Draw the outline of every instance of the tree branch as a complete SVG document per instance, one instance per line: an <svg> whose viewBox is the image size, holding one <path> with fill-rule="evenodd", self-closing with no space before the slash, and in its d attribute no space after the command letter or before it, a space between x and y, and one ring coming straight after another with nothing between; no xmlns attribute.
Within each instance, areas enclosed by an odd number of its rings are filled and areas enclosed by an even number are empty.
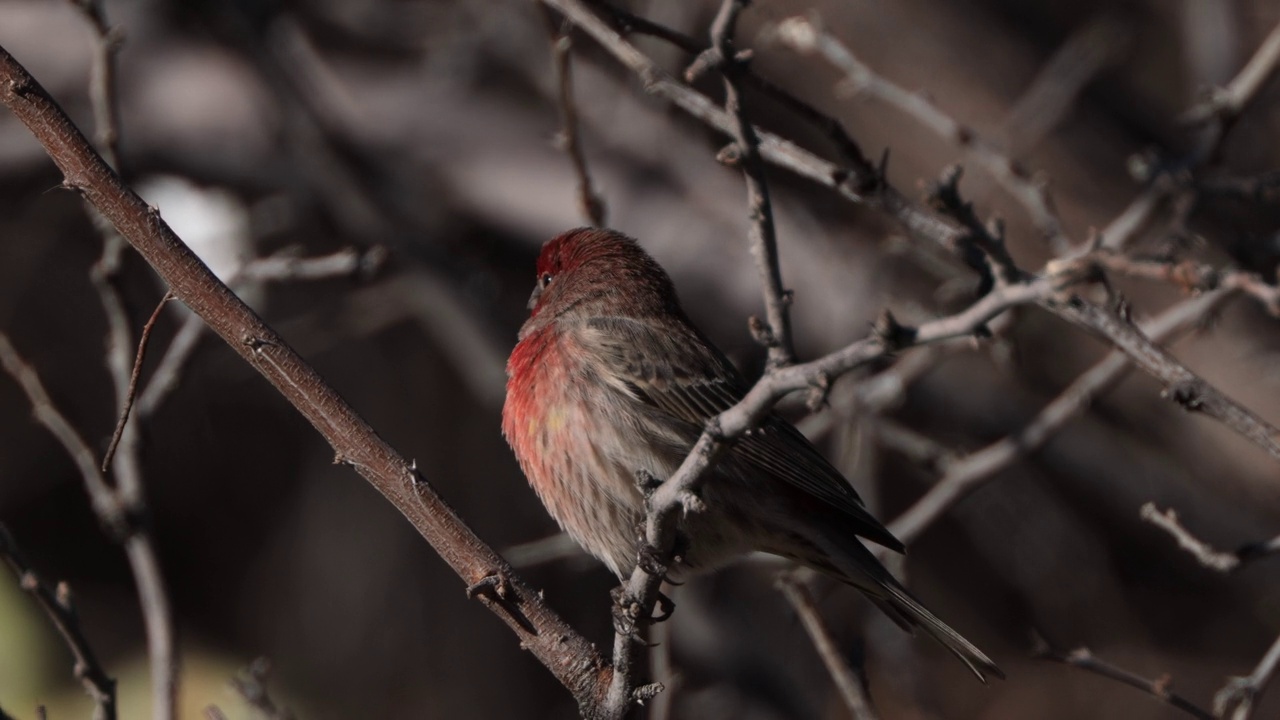
<svg viewBox="0 0 1280 720"><path fill-rule="evenodd" d="M767 348L769 367L782 367L796 362L791 334L790 313L791 293L783 288L778 257L776 233L772 208L757 136L743 105L741 86L741 64L746 60L733 48L738 16L748 5L748 0L724 0L710 30L712 58L707 62L718 69L723 77L725 92L725 110L733 119L733 145L721 151L719 159L727 164L741 166L746 182L750 222L750 248L756 263L764 294L766 317L764 324L753 318L751 325L753 337ZM699 64L696 60L686 73L686 79L690 79Z"/></svg>
<svg viewBox="0 0 1280 720"><path fill-rule="evenodd" d="M98 659L80 625L78 615L72 605L70 590L66 583L59 583L55 592L42 582L20 551L7 528L0 523L0 556L18 577L21 588L32 595L50 619L75 658L74 674L96 704L93 720L113 720L117 717L116 696L116 681L108 675Z"/></svg>
<svg viewBox="0 0 1280 720"><path fill-rule="evenodd" d="M48 94L7 51L0 48L0 99L29 128L64 174L66 186L79 192L104 214L164 279L176 297L204 319L215 332L280 391L332 445L340 461L352 466L397 507L423 536L469 585L495 575L505 580L505 598L478 597L519 635L522 642L576 697L585 715L600 718L600 701L611 674L596 650L545 605L537 592L523 582L497 554L477 537L418 473L416 467L394 451L310 366L206 268L149 206L120 182Z"/></svg>

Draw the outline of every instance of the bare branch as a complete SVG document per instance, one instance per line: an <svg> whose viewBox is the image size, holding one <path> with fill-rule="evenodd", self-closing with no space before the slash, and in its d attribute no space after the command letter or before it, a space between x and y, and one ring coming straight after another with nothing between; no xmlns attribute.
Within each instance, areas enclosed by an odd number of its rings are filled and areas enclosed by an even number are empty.
<svg viewBox="0 0 1280 720"><path fill-rule="evenodd" d="M992 142L982 137L971 127L964 125L945 113L922 94L908 91L875 72L832 36L819 30L807 17L792 17L780 23L775 36L785 45L801 53L817 53L845 75L843 89L851 95L867 95L886 103L913 118L942 138L954 143L1001 185L1009 195L1022 204L1045 240L1056 250L1064 251L1071 246L1053 204L1043 184L1033 181L1026 169L1012 159Z"/></svg>
<svg viewBox="0 0 1280 720"><path fill-rule="evenodd" d="M223 339L282 393L332 445L340 461L352 466L391 501L469 585L498 574L509 590L501 603L480 599L520 636L524 648L530 650L573 694L587 717L603 717L601 701L612 673L593 647L548 608L536 592L517 577L510 567L465 525L404 457L399 455L263 321L212 274L160 218L158 214L120 182L48 94L7 51L0 49L0 98L43 145L66 178L65 184L81 193L101 211L147 260L182 302L203 318Z"/></svg>
<svg viewBox="0 0 1280 720"><path fill-rule="evenodd" d="M576 104L574 98L572 71L572 41L567 28L561 28L547 6L540 4L550 36L552 62L557 90L562 129L556 141L569 156L578 182L578 198L580 210L589 224L595 227L605 227L606 207L603 199L593 186L582 144Z"/></svg>
<svg viewBox="0 0 1280 720"><path fill-rule="evenodd" d="M113 720L117 717L116 698L116 681L108 675L99 661L80 625L79 618L72 605L69 587L61 582L55 591L43 583L21 553L7 528L0 523L0 556L18 577L21 588L33 596L52 622L75 658L74 674L96 704L94 720Z"/></svg>
<svg viewBox="0 0 1280 720"><path fill-rule="evenodd" d="M759 140L743 105L741 85L741 64L744 60L735 49L734 39L738 16L746 7L748 0L724 0L710 30L713 58L709 61L723 75L725 92L725 110L734 120L732 136L734 144L720 153L719 159L727 164L741 166L746 182L750 222L750 246L763 287L766 318L764 323L752 323L753 335L767 348L770 367L782 367L796 362L791 335L790 312L791 294L783 286L779 264L773 212L759 147ZM687 74L693 73L695 69L692 65Z"/></svg>
<svg viewBox="0 0 1280 720"><path fill-rule="evenodd" d="M76 465L83 479L95 512L114 535L121 536L126 532L126 520L122 503L113 490L105 481L90 447L53 403L35 371L18 353L6 335L0 333L0 366L18 383L30 402L35 419L57 439Z"/></svg>
<svg viewBox="0 0 1280 720"><path fill-rule="evenodd" d="M1215 720L1215 716L1170 690L1171 680L1167 675L1154 680L1143 677L1097 658L1088 648L1081 647L1066 653L1054 650L1042 641L1038 639L1038 646L1032 656L1037 658L1065 664L1114 680L1138 689L1167 704L1201 720Z"/></svg>
<svg viewBox="0 0 1280 720"><path fill-rule="evenodd" d="M1236 570L1244 564L1280 551L1280 535L1265 541L1247 544L1234 552L1224 552L1216 550L1210 545L1194 535L1181 524L1175 511L1171 509L1160 511L1154 503L1148 502L1143 505L1140 511L1141 519L1160 528L1172 536L1181 548L1193 556L1201 565L1219 572L1228 573Z"/></svg>
<svg viewBox="0 0 1280 720"><path fill-rule="evenodd" d="M116 88L116 57L123 40L122 33L116 28L111 27L106 18L102 0L70 0L71 4L78 9L90 24L94 32L93 61L89 88L95 123L97 145L104 159L117 172L121 171L119 144L120 135L119 104Z"/></svg>
<svg viewBox="0 0 1280 720"><path fill-rule="evenodd" d="M874 711L861 680L845 661L830 634L806 585L792 573L781 574L775 583L796 612L818 653L836 685L847 708L855 720L877 720L878 714Z"/></svg>
<svg viewBox="0 0 1280 720"><path fill-rule="evenodd" d="M1186 112L1184 118L1187 122L1200 123L1216 118L1228 125L1241 115L1251 104L1262 87L1275 71L1280 61L1280 25L1276 25L1241 71L1223 88L1215 89L1207 100Z"/></svg>
<svg viewBox="0 0 1280 720"><path fill-rule="evenodd" d="M1214 696L1214 717L1227 718L1227 712L1231 711L1230 720L1249 720L1253 715L1255 700L1266 688L1280 666L1280 639L1278 637L1249 676L1231 678L1223 688Z"/></svg>
<svg viewBox="0 0 1280 720"><path fill-rule="evenodd" d="M176 691L176 664L171 613L157 556L144 526L143 508L131 502L122 490L108 485L95 460L91 449L52 402L33 368L20 357L6 336L0 333L0 366L17 381L30 401L36 419L52 433L72 458L80 472L96 515L114 539L123 544L137 588L145 625L153 676L153 694L171 698ZM173 708L157 697L155 712L160 715ZM5 58L0 49L0 61Z"/></svg>
<svg viewBox="0 0 1280 720"><path fill-rule="evenodd" d="M910 543L952 506L1019 459L1030 456L1073 419L1085 411L1098 397L1116 384L1132 366L1125 353L1114 351L1079 377L1025 426L1017 432L967 456L939 455L935 449L931 455L943 468L945 476L919 500L889 525L890 531L905 543ZM1229 292L1220 290L1177 304L1146 326L1153 342L1162 342L1197 323L1229 296Z"/></svg>
<svg viewBox="0 0 1280 720"><path fill-rule="evenodd" d="M1150 340L1136 327L1104 309L1073 296L1065 303L1042 303L1042 306L1066 320L1102 337L1128 356L1135 364L1166 384L1163 395L1189 411L1200 413L1215 419L1268 452L1274 459L1280 459L1280 430L1228 397L1182 364Z"/></svg>
<svg viewBox="0 0 1280 720"><path fill-rule="evenodd" d="M163 308L174 296L170 293L166 292L145 324L140 337L136 356L130 377L123 407L120 412L116 427L103 459L101 467L104 473L108 471L114 454L123 433L133 405L138 381L150 336Z"/></svg>

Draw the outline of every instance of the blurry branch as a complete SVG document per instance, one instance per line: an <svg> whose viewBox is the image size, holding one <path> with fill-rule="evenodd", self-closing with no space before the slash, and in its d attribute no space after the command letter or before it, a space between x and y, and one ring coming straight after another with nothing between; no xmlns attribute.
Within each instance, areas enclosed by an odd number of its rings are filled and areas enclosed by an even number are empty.
<svg viewBox="0 0 1280 720"><path fill-rule="evenodd" d="M154 683L153 694L158 695L154 712L159 716L172 718L173 704L160 701L173 699L176 688L176 660L173 654L172 618L159 567L159 562L146 526L145 509L124 492L124 487L111 487L100 470L89 446L53 403L34 369L22 359L5 335L0 334L0 365L21 387L32 406L35 418L60 442L79 470L88 492L93 510L112 538L123 545L135 580L146 629ZM0 74L8 57L0 48Z"/></svg>
<svg viewBox="0 0 1280 720"><path fill-rule="evenodd" d="M1210 92L1209 100L1194 107L1183 116L1187 121L1201 126L1196 142L1185 158L1160 164L1144 173L1149 183L1147 189L1136 198L1125 211L1103 231L1103 246L1121 250L1155 217L1156 213L1179 189L1179 183L1172 181L1171 173L1186 174L1213 160L1221 147L1222 141L1241 113L1253 102L1264 83L1275 71L1280 59L1280 24L1276 25L1244 67L1225 87Z"/></svg>
<svg viewBox="0 0 1280 720"><path fill-rule="evenodd" d="M835 641L831 636L805 583L793 573L784 573L777 578L776 585L798 615L814 646L831 676L848 710L855 720L877 720L878 715L872 707L861 680L845 661Z"/></svg>
<svg viewBox="0 0 1280 720"><path fill-rule="evenodd" d="M265 720L295 720L296 716L287 709L277 706L270 696L266 684L271 668L270 662L265 658L261 657L256 659L237 676L231 679L231 685L244 700Z"/></svg>
<svg viewBox="0 0 1280 720"><path fill-rule="evenodd" d="M251 260L240 267L228 280L229 285L237 287L246 282L277 282L310 281L349 277L366 277L377 273L388 257L386 249L380 246L374 246L363 251L347 248L325 256L298 257L298 248L285 248L269 256ZM155 371L137 401L138 413L145 418L151 415L158 409L177 386L186 364L190 359L206 327L205 323L197 314L186 314L183 323L171 341Z"/></svg>
<svg viewBox="0 0 1280 720"><path fill-rule="evenodd" d="M762 323L754 317L750 325L753 337L767 349L769 367L785 366L795 362L789 310L792 296L783 286L779 264L774 216L759 149L759 140L743 105L741 86L742 65L750 58L750 51L736 52L734 40L738 17L748 4L748 0L724 0L710 28L711 48L697 57L685 72L686 82L693 82L703 69L717 69L723 77L725 93L725 112L733 118L733 144L721 150L717 158L728 165L741 167L747 187L749 218L751 222L750 247L763 288L766 320Z"/></svg>
<svg viewBox="0 0 1280 720"><path fill-rule="evenodd" d="M288 282L311 281L349 277L367 277L376 273L386 261L388 251L380 245L363 250L348 247L328 255L312 257L298 257L298 248L287 248L266 257L253 259L245 264L227 280L232 286L242 282Z"/></svg>
<svg viewBox="0 0 1280 720"><path fill-rule="evenodd" d="M577 543L566 532L558 532L543 538L510 546L502 550L502 554L514 568L521 569L540 565L564 559L588 557Z"/></svg>
<svg viewBox="0 0 1280 720"><path fill-rule="evenodd" d="M652 649L650 655L650 672L654 682L663 685L663 691L653 698L649 713L648 720L669 720L673 717L674 697L683 680L682 676L673 666L673 638L672 623L658 623L651 628L650 639Z"/></svg>
<svg viewBox="0 0 1280 720"><path fill-rule="evenodd" d="M1274 676L1280 663L1280 638L1276 639L1249 676L1231 678L1215 696L1214 705L1215 717L1226 718L1229 710L1231 711L1230 720L1248 720L1253 716L1254 702Z"/></svg>
<svg viewBox="0 0 1280 720"><path fill-rule="evenodd" d="M164 307L173 298L172 294L166 292L145 324L140 336L136 355L133 367L129 380L124 404L101 465L102 472L108 472L114 454L129 418L131 410L133 406L138 382L150 337Z"/></svg>
<svg viewBox="0 0 1280 720"><path fill-rule="evenodd" d="M1190 123L1203 123L1215 120L1223 126L1218 135L1223 134L1252 103L1265 83L1271 76L1280 60L1280 25L1276 25L1241 71L1224 87L1211 90L1208 99L1186 112L1183 119Z"/></svg>
<svg viewBox="0 0 1280 720"><path fill-rule="evenodd" d="M518 578L510 567L462 522L411 463L394 451L287 343L224 285L204 265L149 206L120 182L49 95L8 52L0 48L0 98L45 148L64 175L66 186L79 192L105 215L159 274L177 298L194 311L307 418L334 448L337 460L353 467L391 501L464 580L473 587L495 577L494 592L475 595L519 635L522 647L533 653L577 699L585 716L603 717L600 700L612 673L593 647L547 607L537 592ZM74 455L88 455L87 482L98 470L87 447ZM34 402L39 415L43 406Z"/></svg>
<svg viewBox="0 0 1280 720"><path fill-rule="evenodd" d="M1140 511L1141 519L1160 528L1173 537L1181 548L1190 554L1203 566L1222 573L1230 573L1246 563L1275 553L1280 551L1280 536L1265 541L1248 544L1233 552L1218 551L1182 526L1175 511L1171 509L1162 512L1153 503L1149 502L1143 505Z"/></svg>
<svg viewBox="0 0 1280 720"><path fill-rule="evenodd" d="M1125 353L1113 351L1101 361L1080 376L1019 431L966 456L959 457L930 442L896 445L896 449L943 470L943 477L922 497L889 525L890 531L908 545L945 512L970 493L1018 460L1029 456L1040 448L1069 422L1090 407L1096 398L1116 384L1132 366ZM1153 342L1165 342L1172 336L1198 323L1230 296L1226 290L1218 290L1179 303L1148 324L1144 330Z"/></svg>
<svg viewBox="0 0 1280 720"><path fill-rule="evenodd" d="M80 472L89 495L94 512L114 538L128 533L125 506L118 494L106 483L91 449L63 414L56 408L36 372L18 353L5 334L0 333L0 365L18 384L29 400L35 420L46 428L64 448Z"/></svg>
<svg viewBox="0 0 1280 720"><path fill-rule="evenodd" d="M590 226L605 227L606 209L603 199L594 188L581 141L580 126L574 96L572 73L572 41L567 27L561 28L547 6L539 6L542 11L550 37L552 65L554 72L562 127L556 142L569 155L578 183L577 187L580 210Z"/></svg>
<svg viewBox="0 0 1280 720"><path fill-rule="evenodd" d="M121 511L117 538L122 542L137 586L146 632L152 684L152 712L155 720L172 720L176 713L178 676L173 624L167 591L146 519L147 512L140 457L138 429L126 423L136 386L130 352L134 344L128 311L119 285L122 257L126 243L109 221L90 205L88 212L103 241L102 255L89 274L97 290L107 321L106 364L115 389L116 409L119 421L107 456L117 485L110 492L118 497ZM108 25L101 0L71 0L92 26L95 38L90 92L99 142L107 161L119 177L123 172L119 150L120 125L115 76L116 55L123 37ZM145 348L139 347L139 359Z"/></svg>
<svg viewBox="0 0 1280 720"><path fill-rule="evenodd" d="M1222 289L1240 292L1256 300L1273 316L1280 317L1280 286L1267 283L1258 274L1239 270L1221 269L1202 263L1161 259L1142 259L1124 255L1107 248L1099 248L1090 254L1067 261L1051 263L1051 267L1060 272L1074 266L1073 272L1089 272L1093 269L1104 270L1117 274L1171 284L1186 292L1204 292Z"/></svg>
<svg viewBox="0 0 1280 720"><path fill-rule="evenodd" d="M877 73L855 56L835 38L815 27L815 23L803 17L792 17L780 23L775 30L775 37L784 45L803 54L817 53L846 76L841 90L850 95L866 95L882 101L909 116L944 139L957 145L976 163L989 173L1011 196L1023 205L1032 221L1056 254L1064 254L1071 246L1044 183L1033 180L1027 170L1015 161L992 142L982 137L972 128L961 123L945 113L923 94L910 92Z"/></svg>
<svg viewBox="0 0 1280 720"><path fill-rule="evenodd" d="M52 622L75 658L74 674L96 704L93 720L113 720L117 717L116 698L116 681L108 675L98 660L80 625L78 616L72 604L69 586L64 582L58 584L56 590L52 590L42 582L20 551L7 528L0 523L0 556L18 577L21 588L33 596Z"/></svg>
<svg viewBox="0 0 1280 720"><path fill-rule="evenodd" d="M89 88L96 132L95 140L104 159L117 172L121 171L119 144L120 133L119 104L116 89L116 57L123 40L121 30L110 26L106 18L102 0L68 0L72 5L78 9L90 24L94 33L93 58Z"/></svg>
<svg viewBox="0 0 1280 720"><path fill-rule="evenodd" d="M1002 131L1009 156L1017 159L1052 131L1069 112L1081 92L1103 71L1120 61L1132 43L1133 26L1118 13L1104 10L1071 34L1044 65L1007 114Z"/></svg>
<svg viewBox="0 0 1280 720"><path fill-rule="evenodd" d="M1087 648L1082 647L1068 652L1063 652L1052 649L1042 638L1037 637L1033 658L1066 664L1136 688L1167 704L1201 720L1213 720L1220 716L1210 713L1170 690L1171 679L1168 675L1152 680L1135 674L1129 671L1099 659Z"/></svg>

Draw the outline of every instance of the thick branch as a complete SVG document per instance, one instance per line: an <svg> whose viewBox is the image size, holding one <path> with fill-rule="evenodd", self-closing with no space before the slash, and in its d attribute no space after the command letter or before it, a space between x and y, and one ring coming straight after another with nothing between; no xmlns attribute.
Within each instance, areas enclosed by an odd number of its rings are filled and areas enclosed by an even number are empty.
<svg viewBox="0 0 1280 720"><path fill-rule="evenodd" d="M495 575L505 578L508 591L503 599L481 599L520 636L522 643L575 695L587 715L593 715L610 670L592 646L549 609L533 589L523 582L492 549L482 542L417 472L415 466L398 454L268 326L213 275L160 218L158 213L120 182L48 94L7 51L0 49L0 98L37 138L64 174L66 186L80 192L111 221L168 284L175 296L203 318L211 328L282 393L332 445L339 460L352 466L392 502L469 585Z"/></svg>

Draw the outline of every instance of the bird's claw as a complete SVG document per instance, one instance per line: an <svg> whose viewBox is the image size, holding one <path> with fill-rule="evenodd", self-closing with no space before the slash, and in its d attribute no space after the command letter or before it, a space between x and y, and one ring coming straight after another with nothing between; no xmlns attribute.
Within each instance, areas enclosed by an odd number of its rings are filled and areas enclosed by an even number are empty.
<svg viewBox="0 0 1280 720"><path fill-rule="evenodd" d="M651 575L664 578L668 570L668 560L658 548L646 542L642 542L637 554L637 563L645 572Z"/></svg>
<svg viewBox="0 0 1280 720"><path fill-rule="evenodd" d="M624 586L620 586L611 590L611 595L614 602L612 610L614 629L618 635L625 636L636 642L643 642L638 631L638 622L643 614L643 607L636 598L628 593Z"/></svg>

